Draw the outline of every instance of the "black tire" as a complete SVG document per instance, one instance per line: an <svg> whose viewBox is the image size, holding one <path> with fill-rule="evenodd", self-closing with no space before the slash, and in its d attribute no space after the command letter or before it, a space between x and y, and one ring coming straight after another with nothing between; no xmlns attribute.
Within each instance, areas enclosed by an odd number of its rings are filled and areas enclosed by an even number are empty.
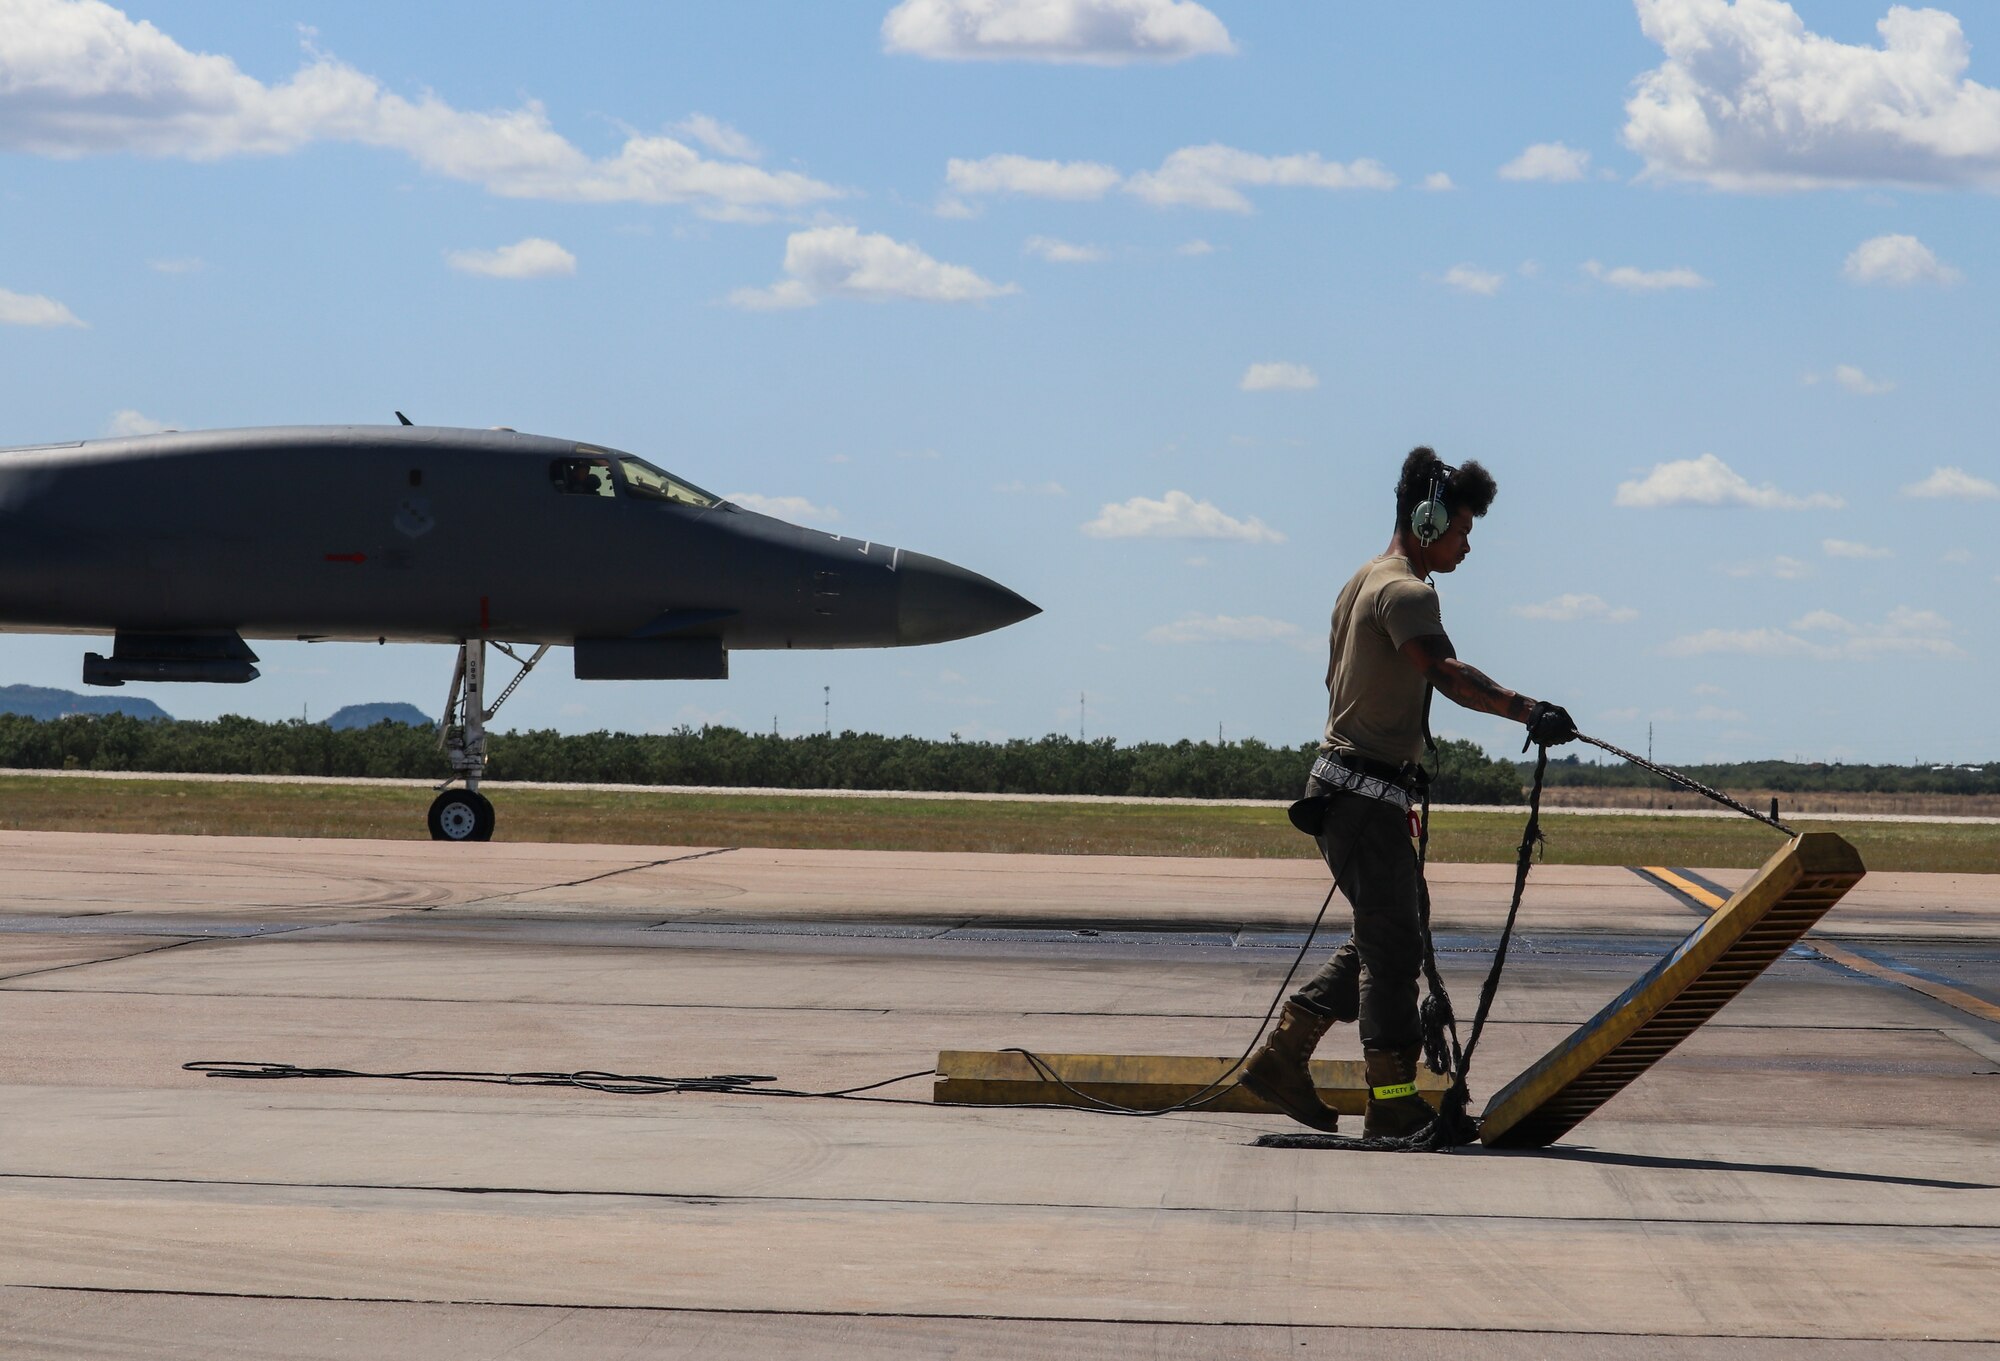
<svg viewBox="0 0 2000 1361"><path fill-rule="evenodd" d="M451 842L482 842L491 840L495 825L495 812L489 800L475 791L456 789L441 793L429 808L428 825L433 840Z"/></svg>

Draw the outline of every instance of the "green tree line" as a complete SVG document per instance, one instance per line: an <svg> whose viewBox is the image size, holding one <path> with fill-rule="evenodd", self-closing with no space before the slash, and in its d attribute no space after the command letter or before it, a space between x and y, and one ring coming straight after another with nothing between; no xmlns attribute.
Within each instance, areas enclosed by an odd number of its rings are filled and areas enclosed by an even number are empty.
<svg viewBox="0 0 2000 1361"><path fill-rule="evenodd" d="M1112 738L1083 741L1059 735L1001 742L944 741L853 732L788 737L707 725L663 734L510 732L489 734L489 776L495 780L1167 797L1289 799L1301 793L1314 749L1271 746L1255 740L1120 744ZM390 723L343 731L298 720L267 722L232 716L212 721L136 719L116 714L43 720L0 714L0 766L11 768L442 779L450 773L432 731ZM1511 763L1489 759L1474 742L1451 741L1440 744L1432 793L1439 803L1522 803L1521 776Z"/></svg>

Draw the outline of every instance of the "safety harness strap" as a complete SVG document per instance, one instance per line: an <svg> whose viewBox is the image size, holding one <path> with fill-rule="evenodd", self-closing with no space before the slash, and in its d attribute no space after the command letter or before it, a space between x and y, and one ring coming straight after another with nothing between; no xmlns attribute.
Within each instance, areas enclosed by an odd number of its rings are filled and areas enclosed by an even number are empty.
<svg viewBox="0 0 2000 1361"><path fill-rule="evenodd" d="M1374 1099L1386 1101L1416 1095L1418 1088L1414 1081L1371 1087L1371 1093Z"/></svg>

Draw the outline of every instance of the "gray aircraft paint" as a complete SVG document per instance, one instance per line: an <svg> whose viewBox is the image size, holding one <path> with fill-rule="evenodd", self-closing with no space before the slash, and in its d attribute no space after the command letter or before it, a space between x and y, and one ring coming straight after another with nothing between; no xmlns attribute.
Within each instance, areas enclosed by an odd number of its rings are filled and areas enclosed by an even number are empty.
<svg viewBox="0 0 2000 1361"><path fill-rule="evenodd" d="M0 630L172 636L456 642L481 638L531 644L680 638L714 650L898 646L942 641L992 631L1039 611L1000 584L948 562L862 539L810 530L725 502L708 508L635 497L619 471L616 497L564 493L550 479L556 459L633 457L608 447L504 431L392 426L329 426L176 433L0 450ZM646 673L645 649L599 650Z"/></svg>

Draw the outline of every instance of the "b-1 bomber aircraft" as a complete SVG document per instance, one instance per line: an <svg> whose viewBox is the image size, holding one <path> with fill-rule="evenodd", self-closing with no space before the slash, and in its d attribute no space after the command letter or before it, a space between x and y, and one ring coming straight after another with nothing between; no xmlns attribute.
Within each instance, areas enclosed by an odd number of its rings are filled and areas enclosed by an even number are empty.
<svg viewBox="0 0 2000 1361"><path fill-rule="evenodd" d="M941 642L992 631L1040 612L999 583L946 561L865 539L804 528L736 505L642 459L610 448L512 431L396 426L305 426L161 434L0 449L0 632L113 634L112 655L85 654L82 680L103 687L139 682L244 683L259 675L248 639L451 643L459 649L439 734L453 773L428 811L432 837L453 842L490 839L495 810L478 789L487 764L486 723L551 646L571 646L578 679L722 679L732 650L885 647ZM488 643L521 668L490 707L485 703Z"/></svg>

